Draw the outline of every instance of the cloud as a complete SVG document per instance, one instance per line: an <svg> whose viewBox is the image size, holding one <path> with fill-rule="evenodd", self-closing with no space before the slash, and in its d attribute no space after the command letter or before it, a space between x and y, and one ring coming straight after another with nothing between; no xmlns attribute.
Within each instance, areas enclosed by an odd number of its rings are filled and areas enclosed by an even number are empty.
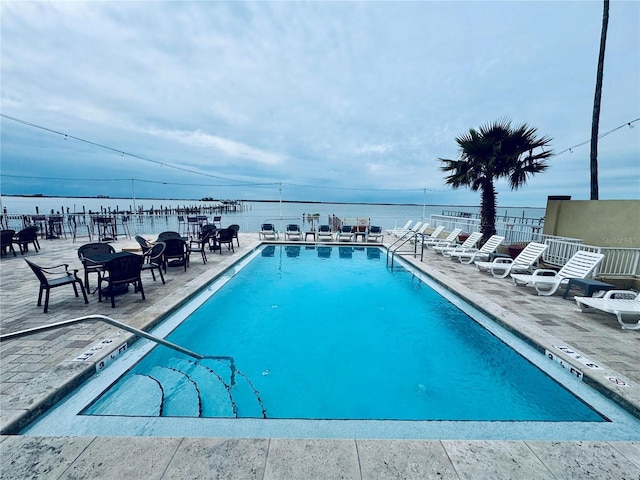
<svg viewBox="0 0 640 480"><path fill-rule="evenodd" d="M386 143L388 144L378 144L364 145L356 149L356 154L365 156L370 155L380 155L388 153L393 150L393 145Z"/></svg>
<svg viewBox="0 0 640 480"><path fill-rule="evenodd" d="M1 120L3 173L24 171L27 163L35 185L37 174L55 167L59 177L79 178L100 171L103 178L148 178L165 183L162 194L200 196L194 188L178 186L225 178L230 185L252 181L259 196L261 183L284 183L314 200L356 198L367 201L416 197L425 188L434 199L478 201L478 194L446 188L437 158L457 158L456 136L506 115L516 124L526 122L553 139L553 150L560 151L589 139L594 85L602 13L601 2L1 2L2 39L2 113L167 165L183 166L188 172L167 168L149 168L149 162L78 142L64 141L49 132ZM606 131L640 116L640 35L637 28L639 2L612 2L600 129ZM640 182L637 165L640 148L639 128L629 132L621 130L601 140L603 190L622 197L638 198L640 194L628 185ZM565 155L550 160L553 167L515 194L501 191L501 197L541 205L552 192L568 189L583 197L588 189L588 162L574 162ZM18 183L2 176L3 192L28 193L28 178ZM77 187L72 181L50 183L51 194L67 194ZM232 186L220 196L234 198ZM588 154L588 144L572 155ZM625 188L608 190L616 181ZM147 195L157 194L151 184Z"/></svg>
<svg viewBox="0 0 640 480"><path fill-rule="evenodd" d="M269 165L276 165L285 161L285 157L281 155L261 150L242 143L208 134L198 130L194 131L163 131L153 130L148 133L188 145L204 149L212 148L224 155L233 158L240 158L254 162Z"/></svg>

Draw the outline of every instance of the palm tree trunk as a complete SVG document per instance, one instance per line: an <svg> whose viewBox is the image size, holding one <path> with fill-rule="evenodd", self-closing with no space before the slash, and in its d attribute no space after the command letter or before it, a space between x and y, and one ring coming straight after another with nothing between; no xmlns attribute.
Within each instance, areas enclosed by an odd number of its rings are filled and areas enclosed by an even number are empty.
<svg viewBox="0 0 640 480"><path fill-rule="evenodd" d="M483 235L482 242L486 242L488 238L496 233L495 223L496 215L496 193L493 182L492 180L487 180L481 188L481 228L480 230Z"/></svg>
<svg viewBox="0 0 640 480"><path fill-rule="evenodd" d="M604 0L602 28L601 32L600 47L598 63L592 122L590 165L591 178L590 183L590 200L598 200L599 196L598 187L598 168L597 153L599 125L600 109L602 89L604 62L609 12L609 0Z"/></svg>

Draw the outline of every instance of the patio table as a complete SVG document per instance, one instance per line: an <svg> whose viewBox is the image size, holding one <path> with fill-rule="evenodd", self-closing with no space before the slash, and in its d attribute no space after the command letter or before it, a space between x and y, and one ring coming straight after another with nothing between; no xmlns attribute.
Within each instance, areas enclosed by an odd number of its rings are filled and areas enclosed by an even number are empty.
<svg viewBox="0 0 640 480"><path fill-rule="evenodd" d="M568 283L563 294L563 299L566 299L569 291L572 286L577 286L583 289L585 296L592 296L595 292L600 291L606 291L614 289L616 287L614 285L603 282L597 280L580 278L570 278Z"/></svg>

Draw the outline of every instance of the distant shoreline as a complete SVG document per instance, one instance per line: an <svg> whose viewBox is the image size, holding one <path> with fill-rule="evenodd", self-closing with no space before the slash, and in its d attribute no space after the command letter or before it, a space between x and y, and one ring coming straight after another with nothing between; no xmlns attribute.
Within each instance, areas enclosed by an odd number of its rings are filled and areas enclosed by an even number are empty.
<svg viewBox="0 0 640 480"><path fill-rule="evenodd" d="M322 201L297 200L249 199L219 199L211 201L203 201L202 199L186 198L136 197L136 201L167 201L204 202L213 203L227 201L266 203L313 204L360 205L400 206L422 206L422 203L400 203L378 202L366 202ZM2 194L1 197L32 198L41 198L45 199L50 198L80 199L103 200L128 200L132 197L110 196L81 196L59 195L29 194ZM427 206L438 207L452 207L479 208L479 205L441 204L423 204ZM538 209L542 209L546 207L524 206L506 206L500 205L499 208Z"/></svg>

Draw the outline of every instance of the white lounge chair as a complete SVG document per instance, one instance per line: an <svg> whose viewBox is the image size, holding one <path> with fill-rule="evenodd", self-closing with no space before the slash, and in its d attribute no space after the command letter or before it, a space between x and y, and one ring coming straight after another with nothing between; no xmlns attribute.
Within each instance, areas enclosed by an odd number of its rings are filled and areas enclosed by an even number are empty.
<svg viewBox="0 0 640 480"><path fill-rule="evenodd" d="M442 254L444 256L450 256L454 253L460 253L471 250L477 250L476 245L482 237L482 233L478 232L472 232L465 240L462 244L458 245L454 245L446 247L434 247L435 251Z"/></svg>
<svg viewBox="0 0 640 480"><path fill-rule="evenodd" d="M640 330L640 293L626 290L609 290L602 298L586 297L574 297L577 304L583 312L591 312L598 310L616 315L618 321L622 329L635 330ZM637 323L630 324L623 321L623 316L632 316L634 320L637 319Z"/></svg>
<svg viewBox="0 0 640 480"><path fill-rule="evenodd" d="M379 226L375 226L371 225L369 229L366 236L366 240L367 242L371 241L376 242L379 240L382 243L384 239L384 235L382 232L382 228Z"/></svg>
<svg viewBox="0 0 640 480"><path fill-rule="evenodd" d="M336 233L336 240L339 241L352 241L353 239L353 227L349 225L343 225L340 230Z"/></svg>
<svg viewBox="0 0 640 480"><path fill-rule="evenodd" d="M462 232L462 228L456 228L451 231L447 237L443 240L437 240L439 239L431 240L424 240L423 245L428 247L430 246L435 248L438 247L442 248L443 247L452 246L456 242L458 235Z"/></svg>
<svg viewBox="0 0 640 480"><path fill-rule="evenodd" d="M325 225L319 225L317 235L318 241L325 240L333 241L333 234L330 225L323 224Z"/></svg>
<svg viewBox="0 0 640 480"><path fill-rule="evenodd" d="M294 239L298 240L302 240L302 232L300 226L297 224L288 224L286 228L285 235L285 239L290 240Z"/></svg>
<svg viewBox="0 0 640 480"><path fill-rule="evenodd" d="M386 230L386 233L390 235L394 235L398 232L404 231L404 232L408 231L410 226L413 222L413 220L408 220L403 227L398 227L391 229Z"/></svg>
<svg viewBox="0 0 640 480"><path fill-rule="evenodd" d="M531 275L521 274L510 274L513 280L515 285L522 285L531 286L535 288L539 295L548 296L553 295L562 284L568 283L570 278L586 278L591 275L604 258L604 254L580 250L575 253L559 271L547 269L537 269Z"/></svg>
<svg viewBox="0 0 640 480"><path fill-rule="evenodd" d="M259 233L259 238L264 239L272 239L274 240L280 237L274 225L269 223L266 223L261 225L261 230Z"/></svg>
<svg viewBox="0 0 640 480"><path fill-rule="evenodd" d="M403 231L399 230L393 234L394 236L399 237L397 238L402 237L408 233L414 232L412 233L414 233L418 232L423 225L423 221L418 221L410 228Z"/></svg>
<svg viewBox="0 0 640 480"><path fill-rule="evenodd" d="M492 262L480 261L475 261L474 263L480 271L489 271L495 278L504 278L513 272L531 272L534 265L548 248L548 246L544 244L534 242L530 242L517 256L515 259L507 258L495 258Z"/></svg>
<svg viewBox="0 0 640 480"><path fill-rule="evenodd" d="M433 241L437 241L439 236L442 232L444 230L444 226L438 226L429 236L425 236L422 241L424 245L425 242L433 240Z"/></svg>
<svg viewBox="0 0 640 480"><path fill-rule="evenodd" d="M418 230L414 232L416 234L409 240L413 243L419 242L424 238L424 234L427 229L430 225L427 223L423 223ZM413 232L413 229L409 231Z"/></svg>
<svg viewBox="0 0 640 480"><path fill-rule="evenodd" d="M422 221L417 221L412 227L403 231L398 230L397 232L393 234L395 236L399 238L404 236L408 234L409 233L417 233L422 230L420 229L425 229L429 226L425 227L425 226Z"/></svg>
<svg viewBox="0 0 640 480"><path fill-rule="evenodd" d="M487 260L491 254L495 252L501 243L505 240L505 236L493 235L484 243L480 249L473 249L462 252L451 252L450 254L451 258L455 260L457 259L464 264L470 264L475 261Z"/></svg>

